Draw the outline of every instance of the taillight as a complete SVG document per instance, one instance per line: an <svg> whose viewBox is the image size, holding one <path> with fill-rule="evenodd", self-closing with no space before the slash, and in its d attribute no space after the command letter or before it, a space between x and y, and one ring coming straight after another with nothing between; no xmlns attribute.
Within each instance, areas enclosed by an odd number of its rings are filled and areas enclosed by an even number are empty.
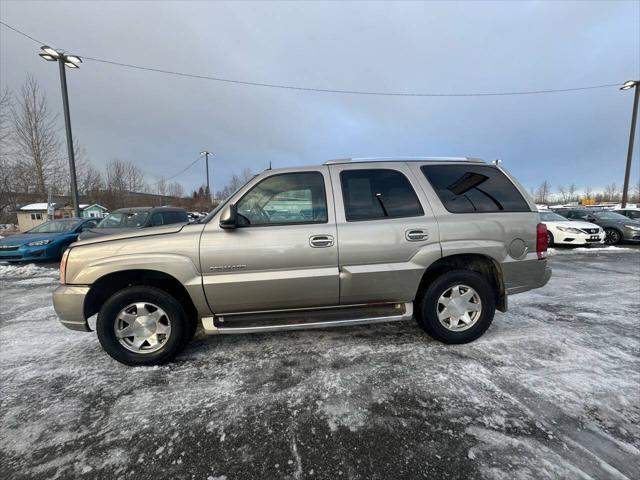
<svg viewBox="0 0 640 480"><path fill-rule="evenodd" d="M71 249L66 249L63 254L61 259L60 266L60 283L64 285L66 280L66 266L68 257L70 250Z"/></svg>
<svg viewBox="0 0 640 480"><path fill-rule="evenodd" d="M547 229L546 225L543 223L538 223L536 229L536 250L538 259L543 259L547 257L548 240Z"/></svg>

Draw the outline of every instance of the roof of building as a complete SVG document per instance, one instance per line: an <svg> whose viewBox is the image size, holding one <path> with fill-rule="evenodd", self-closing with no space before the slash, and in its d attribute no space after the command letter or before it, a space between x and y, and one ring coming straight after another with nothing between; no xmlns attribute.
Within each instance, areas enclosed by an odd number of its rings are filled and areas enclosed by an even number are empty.
<svg viewBox="0 0 640 480"><path fill-rule="evenodd" d="M46 211L48 206L48 202L41 202L39 203L34 203L26 205L20 208L20 210L25 211ZM51 205L55 206L56 204L54 203Z"/></svg>

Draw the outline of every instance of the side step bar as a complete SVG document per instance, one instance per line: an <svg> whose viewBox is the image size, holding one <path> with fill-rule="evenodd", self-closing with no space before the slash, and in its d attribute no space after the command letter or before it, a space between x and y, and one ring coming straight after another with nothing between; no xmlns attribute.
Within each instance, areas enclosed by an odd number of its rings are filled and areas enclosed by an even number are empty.
<svg viewBox="0 0 640 480"><path fill-rule="evenodd" d="M330 309L295 310L275 312L261 312L257 314L230 314L205 317L201 319L205 334L230 334L253 333L338 327L409 320L413 318L413 302L401 304L389 304L383 315L379 314L380 308L362 306L362 305L332 308L330 314L325 313ZM305 317L307 321L286 321L286 317L290 318L292 314L301 317ZM336 314L344 313L345 319L336 319ZM282 323L277 322L275 315L284 317ZM231 317L236 317L240 320L230 321ZM369 309L373 315L367 315ZM353 315L357 312L361 315Z"/></svg>

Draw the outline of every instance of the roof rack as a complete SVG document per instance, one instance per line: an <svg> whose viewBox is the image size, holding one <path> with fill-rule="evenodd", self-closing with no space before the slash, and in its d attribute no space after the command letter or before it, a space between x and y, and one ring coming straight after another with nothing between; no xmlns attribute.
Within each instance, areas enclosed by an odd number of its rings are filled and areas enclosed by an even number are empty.
<svg viewBox="0 0 640 480"><path fill-rule="evenodd" d="M357 158L350 158L329 160L323 163L326 165L362 162L376 162L399 161L428 161L439 162L443 161L462 162L482 163L486 163L485 161L479 158L469 157L430 157L413 156L409 157L379 157Z"/></svg>

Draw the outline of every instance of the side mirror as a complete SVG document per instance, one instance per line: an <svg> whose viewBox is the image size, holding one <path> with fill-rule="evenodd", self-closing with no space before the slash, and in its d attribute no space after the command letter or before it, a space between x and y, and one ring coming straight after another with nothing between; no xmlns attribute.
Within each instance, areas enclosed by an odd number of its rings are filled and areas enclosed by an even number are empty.
<svg viewBox="0 0 640 480"><path fill-rule="evenodd" d="M237 222L238 218L236 204L231 204L225 208L222 213L220 217L219 224L221 228L226 229L235 229L237 226Z"/></svg>

